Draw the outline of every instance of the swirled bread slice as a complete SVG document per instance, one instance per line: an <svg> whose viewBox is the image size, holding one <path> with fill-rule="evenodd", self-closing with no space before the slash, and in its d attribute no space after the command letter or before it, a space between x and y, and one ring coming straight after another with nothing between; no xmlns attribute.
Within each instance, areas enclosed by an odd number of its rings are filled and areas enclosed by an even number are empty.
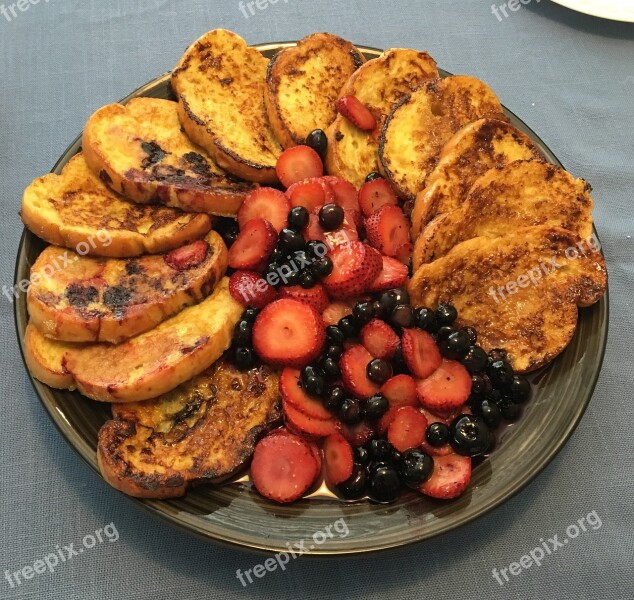
<svg viewBox="0 0 634 600"><path fill-rule="evenodd" d="M273 132L267 116L264 101L268 60L258 50L248 47L245 41L234 33L220 29L207 33L190 46L174 70L172 76L172 87L178 99L180 121L189 138L207 151L221 168L245 180L268 184L277 183L275 165L282 149Z"/></svg>
<svg viewBox="0 0 634 600"><path fill-rule="evenodd" d="M590 195L591 186L582 179L576 179L566 171L551 164L536 160L532 161L518 161L490 170L476 180L462 206L452 212L441 214L425 227L415 243L413 263L415 269L425 263L431 262L445 255L456 245L463 241L477 237L494 238L509 235L516 229L532 226L545 225L564 228L586 240L592 233L592 217L593 201Z"/></svg>
<svg viewBox="0 0 634 600"><path fill-rule="evenodd" d="M475 180L490 169L501 166L517 160L538 160L543 158L539 150L529 137L507 122L491 119L481 119L463 127L445 144L439 156L438 163L426 180L425 188L417 195L411 216L412 224L412 238L415 239L421 231L435 216L460 208Z"/></svg>
<svg viewBox="0 0 634 600"><path fill-rule="evenodd" d="M21 218L28 229L47 242L96 256L117 257L128 257L165 252L201 238L211 229L211 218L206 214L188 214L172 208L156 206L144 206L129 202L108 188L88 167L82 154L78 154L67 163L60 175L48 174L33 181L25 190L21 208Z"/></svg>
<svg viewBox="0 0 634 600"><path fill-rule="evenodd" d="M153 98L135 98L126 105L110 104L98 110L89 118L83 133L83 154L90 168L112 189L129 199L142 204L162 204L189 212L199 212L225 216L235 216L245 197L254 188L253 184L240 181L224 172L203 149L193 144L181 130L176 102Z"/></svg>
<svg viewBox="0 0 634 600"><path fill-rule="evenodd" d="M342 116L337 116L327 131L329 142L326 160L326 168L329 173L350 181L357 187L361 186L369 173L378 170L378 135L385 120L393 107L400 99L425 83L439 76L435 61L426 53L408 49L390 49L379 57L368 61L355 72L341 91L340 95L353 95L366 105L377 119L377 129L373 132L365 132L357 128Z"/></svg>
<svg viewBox="0 0 634 600"><path fill-rule="evenodd" d="M220 482L230 477L250 460L256 441L280 418L279 401L279 376L266 367L255 368L244 373L228 362L219 361L208 370L169 393L145 402L113 405L113 419L105 423L99 433L97 457L102 475L109 484L128 495L145 498L164 498L182 496L191 484Z"/></svg>
<svg viewBox="0 0 634 600"><path fill-rule="evenodd" d="M267 85L264 97L269 121L278 140L286 148L304 143L309 133L316 129L325 130L335 119L337 115L335 104L343 87L352 75L365 61L364 57L352 43L330 33L314 33L300 40L296 46L283 49L270 61L267 73Z"/></svg>
<svg viewBox="0 0 634 600"><path fill-rule="evenodd" d="M221 236L212 230L205 238L164 255L147 255L139 258L121 259L90 258L51 245L44 250L31 269L31 282L27 296L27 305L31 322L47 337L70 342L108 342L117 343L151 329L186 307L199 302L209 295L227 270L228 253Z"/></svg>
<svg viewBox="0 0 634 600"><path fill-rule="evenodd" d="M503 109L497 97L485 83L473 77L458 75L430 82L402 99L393 109L386 121L380 136L379 153L381 171L394 185L401 197L406 200L413 200L423 187L429 174L436 165L440 153L444 145L456 132L467 124L485 117L507 121Z"/></svg>
<svg viewBox="0 0 634 600"><path fill-rule="evenodd" d="M446 256L417 269L409 285L412 305L436 308L440 303L450 302L457 308L459 316L458 326L473 326L478 331L478 343L487 351L496 348L506 348L514 369L522 373L535 370L551 361L568 345L576 329L578 308L592 305L601 299L607 287L606 266L595 239L583 240L568 230L547 226L520 229L503 238L474 238L456 245Z"/></svg>
<svg viewBox="0 0 634 600"><path fill-rule="evenodd" d="M32 375L37 378L42 374L55 374L42 382L52 386L63 381L63 387L75 387L87 397L104 402L135 402L153 398L169 391L205 370L219 358L230 345L234 328L244 309L229 295L227 278L223 278L211 295L200 303L185 309L152 329L118 345L100 344L73 345L48 339L31 324L29 333L25 338L25 350Z"/></svg>

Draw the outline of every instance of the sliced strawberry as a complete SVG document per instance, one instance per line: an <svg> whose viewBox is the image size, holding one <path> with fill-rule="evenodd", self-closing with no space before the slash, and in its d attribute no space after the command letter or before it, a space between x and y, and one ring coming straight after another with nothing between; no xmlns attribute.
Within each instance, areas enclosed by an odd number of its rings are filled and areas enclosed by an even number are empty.
<svg viewBox="0 0 634 600"><path fill-rule="evenodd" d="M363 184L359 191L358 200L360 208L365 216L369 217L375 212L386 205L398 206L398 198L388 181L382 178L378 178Z"/></svg>
<svg viewBox="0 0 634 600"><path fill-rule="evenodd" d="M173 269L179 271L183 271L198 267L205 259L209 249L209 244L204 240L199 240L190 244L173 250L164 256L165 263Z"/></svg>
<svg viewBox="0 0 634 600"><path fill-rule="evenodd" d="M391 407L377 422L376 426L377 434L381 436L386 434L388 430L390 425L395 418L396 414L400 407Z"/></svg>
<svg viewBox="0 0 634 600"><path fill-rule="evenodd" d="M323 321L326 326L335 325L343 318L351 314L355 302L351 301L350 302L336 301L331 303L330 303L322 313Z"/></svg>
<svg viewBox="0 0 634 600"><path fill-rule="evenodd" d="M251 466L251 479L258 492L263 496L271 500L282 503L291 502L301 497L310 487L319 473L317 462L310 447L304 440L297 436L274 434L264 438L256 445Z"/></svg>
<svg viewBox="0 0 634 600"><path fill-rule="evenodd" d="M375 429L365 420L353 425L341 424L341 433L352 446L357 447L363 446L371 440L375 435Z"/></svg>
<svg viewBox="0 0 634 600"><path fill-rule="evenodd" d="M374 247L380 250L382 254L393 257L396 256L398 250L405 244L410 243L409 230L409 224L402 210L397 206L385 205L367 218L365 223L368 242Z"/></svg>
<svg viewBox="0 0 634 600"><path fill-rule="evenodd" d="M268 187L261 187L252 191L245 199L238 212L237 217L238 223L241 229L245 226L248 221L252 219L263 219L268 221L278 233L288 225L288 214L291 208L289 200L284 193L276 189Z"/></svg>
<svg viewBox="0 0 634 600"><path fill-rule="evenodd" d="M325 178L310 178L293 184L287 189L286 194L292 207L302 206L312 213L317 212L324 204L335 203L335 195L331 187L325 180Z"/></svg>
<svg viewBox="0 0 634 600"><path fill-rule="evenodd" d="M308 146L300 145L285 150L278 159L276 165L276 171L278 178L283 185L287 188L293 184L306 179L323 176L323 163L318 153Z"/></svg>
<svg viewBox="0 0 634 600"><path fill-rule="evenodd" d="M324 441L323 448L326 479L331 485L335 486L345 481L352 475L354 460L352 446L341 434L337 433L327 437Z"/></svg>
<svg viewBox="0 0 634 600"><path fill-rule="evenodd" d="M326 437L338 432L340 428L340 424L336 419L332 418L328 420L315 419L298 410L288 403L283 401L282 408L286 424L288 428L302 435L308 436L312 438L319 438Z"/></svg>
<svg viewBox="0 0 634 600"><path fill-rule="evenodd" d="M406 281L408 277L408 270L407 266L397 259L385 256L382 256L382 270L370 285L369 292L380 292L402 286Z"/></svg>
<svg viewBox="0 0 634 600"><path fill-rule="evenodd" d="M462 414L472 414L471 408L466 404L464 404L452 412L438 413L438 414L431 411L424 407L420 407L421 412L425 415L429 423L440 422L450 425L453 420L458 416Z"/></svg>
<svg viewBox="0 0 634 600"><path fill-rule="evenodd" d="M378 385L370 380L367 375L367 366L373 359L372 355L360 344L356 344L345 351L341 357L340 362L341 375L344 387L358 398L366 399L379 392L380 389Z"/></svg>
<svg viewBox="0 0 634 600"><path fill-rule="evenodd" d="M412 260L412 256L414 245L410 242L402 245L401 247L397 248L394 257L400 262L404 265L409 266Z"/></svg>
<svg viewBox="0 0 634 600"><path fill-rule="evenodd" d="M324 176L322 179L327 182L334 193L335 199L335 203L342 207L345 210L359 213L361 211L358 198L358 192L353 184L338 177L334 176Z"/></svg>
<svg viewBox="0 0 634 600"><path fill-rule="evenodd" d="M360 339L362 344L370 353L373 357L387 359L392 357L396 352L398 348L400 340L394 331L388 324L381 320L377 319L373 319L362 328L360 334Z"/></svg>
<svg viewBox="0 0 634 600"><path fill-rule="evenodd" d="M303 388L301 384L299 370L286 367L281 373L279 388L283 401L288 403L308 416L315 419L326 420L332 419L332 414L327 410L319 399L308 394Z"/></svg>
<svg viewBox="0 0 634 600"><path fill-rule="evenodd" d="M430 376L441 364L442 358L435 341L429 333L416 329L404 329L402 336L402 349L404 358L408 368L414 376L423 379Z"/></svg>
<svg viewBox="0 0 634 600"><path fill-rule="evenodd" d="M424 483L419 488L422 493L428 496L439 499L451 499L459 496L468 488L471 478L471 471L472 467L470 458L455 454L451 454L443 456L434 456L434 469L431 477Z"/></svg>
<svg viewBox="0 0 634 600"><path fill-rule="evenodd" d="M329 250L333 250L337 246L350 241L358 241L359 237L353 214L344 209L344 219L341 226L337 230L331 231L325 231L320 224L318 214L311 213L309 217L309 222L304 231L304 237L307 241L316 240L323 241L327 246Z"/></svg>
<svg viewBox="0 0 634 600"><path fill-rule="evenodd" d="M329 254L333 264L333 272L321 281L330 296L334 298L347 298L363 294L381 270L382 264L381 255L374 249L359 241L351 241L339 245Z"/></svg>
<svg viewBox="0 0 634 600"><path fill-rule="evenodd" d="M287 366L300 368L305 366L320 355L325 339L325 328L320 314L312 307L296 300L286 298L278 300L267 306L260 312L253 326L253 345L256 352L263 361L275 366Z"/></svg>
<svg viewBox="0 0 634 600"><path fill-rule="evenodd" d="M354 125L360 129L366 131L371 131L375 129L377 125L375 117L365 105L354 96L349 95L340 97L337 102L336 106L339 113L347 119Z"/></svg>
<svg viewBox="0 0 634 600"><path fill-rule="evenodd" d="M420 449L431 456L445 456L454 453L453 449L449 443L446 443L441 446L432 446L424 439L420 446ZM429 421L429 425L431 425L433 421Z"/></svg>
<svg viewBox="0 0 634 600"><path fill-rule="evenodd" d="M229 266L235 269L239 269L259 271L265 267L268 258L276 246L277 238L277 233L273 227L267 220L257 218L249 220L241 230L236 240L229 250Z"/></svg>
<svg viewBox="0 0 634 600"><path fill-rule="evenodd" d="M427 426L427 420L423 414L416 408L412 406L402 406L397 410L393 419L388 428L388 441L400 452L405 452L406 450L419 447L424 440Z"/></svg>
<svg viewBox="0 0 634 600"><path fill-rule="evenodd" d="M471 376L464 366L458 362L443 359L439 368L430 376L418 382L417 389L419 402L426 408L435 413L446 414L454 412L464 404L470 395L472 384Z"/></svg>
<svg viewBox="0 0 634 600"><path fill-rule="evenodd" d="M400 374L394 376L383 384L380 391L387 399L391 407L397 407L406 406L419 407L417 392L416 382L411 376L404 374Z"/></svg>
<svg viewBox="0 0 634 600"><path fill-rule="evenodd" d="M294 286L282 287L280 291L280 298L291 298L312 306L320 313L324 311L329 304L329 298L321 284L315 284L312 288L306 289L300 286Z"/></svg>
<svg viewBox="0 0 634 600"><path fill-rule="evenodd" d="M264 280L257 272L240 270L234 272L229 279L229 291L232 297L246 307L249 306L260 309L276 300L278 296L277 291Z"/></svg>

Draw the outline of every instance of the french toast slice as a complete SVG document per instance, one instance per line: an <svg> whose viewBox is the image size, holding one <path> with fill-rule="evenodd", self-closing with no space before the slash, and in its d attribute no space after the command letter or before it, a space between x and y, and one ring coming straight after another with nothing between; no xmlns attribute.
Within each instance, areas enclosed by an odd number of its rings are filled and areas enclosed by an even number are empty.
<svg viewBox="0 0 634 600"><path fill-rule="evenodd" d="M72 390L76 389L73 377L64 365L64 356L76 347L72 344L46 338L33 323L29 323L25 329L24 340L24 359L31 376L41 382L55 389L65 389Z"/></svg>
<svg viewBox="0 0 634 600"><path fill-rule="evenodd" d="M543 158L538 148L527 135L506 122L493 119L481 119L463 127L445 144L439 156L438 163L426 180L425 188L417 195L411 216L412 226L412 239L416 238L426 224L439 214L450 212L460 208L475 180L490 169L519 160L539 160Z"/></svg>
<svg viewBox="0 0 634 600"><path fill-rule="evenodd" d="M84 129L82 146L85 159L89 166L111 189L129 199L142 204L161 204L189 212L199 212L225 216L235 216L245 197L255 186L230 176L218 166L204 150L192 143L182 131L178 115L178 103L168 100L152 98L135 98L126 105L110 104L96 111L89 119Z"/></svg>
<svg viewBox="0 0 634 600"><path fill-rule="evenodd" d="M376 118L378 124L375 132L365 132L359 129L339 114L327 131L329 142L325 165L329 174L338 176L360 187L369 173L378 171L378 133L395 103L425 83L439 76L435 61L427 53L408 49L389 49L379 57L369 60L354 73L341 91L340 96L352 95L366 105Z"/></svg>
<svg viewBox="0 0 634 600"><path fill-rule="evenodd" d="M151 329L186 307L199 302L209 295L227 270L228 251L220 235L212 230L206 238L166 255L147 255L139 258L121 259L90 258L53 246L46 247L31 269L31 283L27 295L27 306L31 322L47 337L68 342L106 342L117 343ZM179 265L173 261L180 256Z"/></svg>
<svg viewBox="0 0 634 600"><path fill-rule="evenodd" d="M452 303L459 312L458 326L472 326L478 331L478 343L487 351L497 348L507 349L513 369L521 373L533 371L553 360L568 345L576 329L578 308L592 305L601 299L607 287L607 269L596 239L583 240L568 230L547 225L520 229L503 238L474 238L458 244L445 256L418 269L409 284L412 305L435 308L442 303Z"/></svg>
<svg viewBox="0 0 634 600"><path fill-rule="evenodd" d="M113 404L113 419L105 423L99 432L97 456L102 477L113 487L131 496L143 498L169 498L183 495L191 484L218 483L230 477L249 461L258 440L281 416L279 405L279 376L267 367L258 367L242 373L228 362L221 360L201 374L170 392L151 400L130 404Z"/></svg>
<svg viewBox="0 0 634 600"><path fill-rule="evenodd" d="M314 33L300 40L296 46L286 48L277 53L269 64L267 74L267 84L264 96L268 117L277 139L286 148L305 143L307 136L315 129L325 130L335 119L337 115L335 104L343 87L352 75L366 61L360 51L350 42L329 33Z"/></svg>
<svg viewBox="0 0 634 600"><path fill-rule="evenodd" d="M189 47L172 73L172 87L178 99L179 119L186 133L192 141L206 150L220 167L236 176L246 180L266 184L277 183L275 165L282 149L274 134L268 119L264 103L267 70L269 61L256 49L248 47L245 41L236 34L221 28L207 33Z"/></svg>
<svg viewBox="0 0 634 600"><path fill-rule="evenodd" d="M156 397L171 390L205 370L223 354L230 344L234 328L244 309L228 292L228 278L223 278L210 296L198 304L185 309L156 327L118 345L104 344L70 344L49 339L31 325L31 330L25 338L25 352L31 357L32 375L38 379L39 373L68 374L72 377L72 384L62 388L75 387L87 397L104 402L136 402ZM51 377L42 381L52 386L56 380L68 383L69 378Z"/></svg>
<svg viewBox="0 0 634 600"><path fill-rule="evenodd" d="M379 144L380 171L392 182L400 196L406 200L413 200L423 187L430 172L435 167L442 148L456 132L467 124L485 117L507 121L497 95L483 82L471 76L457 75L429 82L403 99L393 108L382 129Z"/></svg>
<svg viewBox="0 0 634 600"><path fill-rule="evenodd" d="M586 240L592 233L592 217L593 201L590 195L591 186L582 179L576 179L567 171L545 162L535 161L517 161L488 171L475 181L462 206L456 210L438 216L426 226L416 240L413 256L413 265L415 269L423 264L431 262L445 255L460 242L477 237L497 238L511 234L514 230L531 226L544 225L564 228Z"/></svg>
<svg viewBox="0 0 634 600"><path fill-rule="evenodd" d="M81 152L72 158L65 166L60 175L48 174L33 181L24 192L20 215L26 227L39 237L52 244L80 251L93 256L118 257L132 257L147 253L154 254L168 251L205 236L211 228L211 218L206 214L190 214L168 207L139 205L125 200L107 187L89 168Z"/></svg>

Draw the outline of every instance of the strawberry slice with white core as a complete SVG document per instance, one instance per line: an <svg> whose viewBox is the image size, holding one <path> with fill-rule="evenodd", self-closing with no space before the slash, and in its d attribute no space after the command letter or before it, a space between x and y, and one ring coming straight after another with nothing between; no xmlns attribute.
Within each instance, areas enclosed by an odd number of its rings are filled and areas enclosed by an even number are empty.
<svg viewBox="0 0 634 600"><path fill-rule="evenodd" d="M411 406L403 406L398 409L393 419L388 428L388 441L400 452L405 452L406 450L419 447L425 438L426 429L428 424L425 417L418 409Z"/></svg>
<svg viewBox="0 0 634 600"><path fill-rule="evenodd" d="M246 271L240 270L234 272L229 279L229 292L234 299L246 307L249 306L260 309L276 300L278 296L277 292L274 287L270 286L267 281L262 278L261 275L253 271Z"/></svg>
<svg viewBox="0 0 634 600"><path fill-rule="evenodd" d="M467 400L471 392L472 382L470 374L463 365L456 361L443 359L438 369L430 376L417 383L418 401L426 408L434 413L449 414L458 410Z"/></svg>
<svg viewBox="0 0 634 600"><path fill-rule="evenodd" d="M323 163L318 153L308 146L300 145L285 150L278 159L276 165L276 173L281 183L287 188L300 181L311 178L320 177L323 175Z"/></svg>
<svg viewBox="0 0 634 600"><path fill-rule="evenodd" d="M332 414L327 410L319 399L308 394L303 388L301 383L299 370L286 367L282 372L280 379L280 393L284 402L286 402L313 419L328 420L332 420Z"/></svg>
<svg viewBox="0 0 634 600"><path fill-rule="evenodd" d="M246 197L237 214L237 220L241 230L245 226L247 222L253 219L263 219L268 221L278 233L288 225L288 214L291 208L289 200L284 193L276 189L268 187L262 187L254 190Z"/></svg>
<svg viewBox="0 0 634 600"><path fill-rule="evenodd" d="M321 281L330 296L337 299L353 297L363 294L367 289L370 283L376 278L382 267L381 255L374 249L359 241L351 241L339 245L329 254L333 264L333 272Z"/></svg>
<svg viewBox="0 0 634 600"><path fill-rule="evenodd" d="M341 301L337 301L330 303L322 313L322 317L325 325L328 326L333 325L337 325L341 319L352 314L353 308L356 302L352 300L347 302Z"/></svg>
<svg viewBox="0 0 634 600"><path fill-rule="evenodd" d="M381 320L377 319L373 319L363 327L360 333L360 340L363 345L375 358L388 359L392 357L396 352L398 348L400 340L394 331L388 324Z"/></svg>
<svg viewBox="0 0 634 600"><path fill-rule="evenodd" d="M341 375L344 387L352 394L361 399L366 399L378 393L380 389L378 385L369 379L367 375L367 366L373 359L372 355L361 345L357 344L352 346L343 353L340 360L340 365Z"/></svg>
<svg viewBox="0 0 634 600"><path fill-rule="evenodd" d="M423 379L433 374L440 366L442 362L442 358L435 341L431 335L427 332L416 329L404 329L401 340L403 356L410 372L416 377Z"/></svg>
<svg viewBox="0 0 634 600"><path fill-rule="evenodd" d="M404 374L397 374L383 384L380 391L385 396L389 403L390 407L397 407L408 406L417 407L419 406L416 381L411 376Z"/></svg>
<svg viewBox="0 0 634 600"><path fill-rule="evenodd" d="M340 97L336 104L338 112L358 128L364 131L371 131L376 128L377 122L374 116L364 104L354 96L349 95Z"/></svg>
<svg viewBox="0 0 634 600"><path fill-rule="evenodd" d="M452 499L458 497L468 488L471 478L471 473L472 469L471 458L454 454L433 457L434 465L434 469L431 477L424 483L420 486L419 490L426 495L438 499Z"/></svg>
<svg viewBox="0 0 634 600"><path fill-rule="evenodd" d="M347 480L352 474L354 461L353 452L351 445L342 435L337 433L327 437L324 441L323 448L326 479L330 485L335 486Z"/></svg>
<svg viewBox="0 0 634 600"><path fill-rule="evenodd" d="M291 430L303 435L316 439L326 437L340 431L340 423L335 419L325 420L312 418L283 400L282 403L282 409L287 427Z"/></svg>
<svg viewBox="0 0 634 600"><path fill-rule="evenodd" d="M371 283L368 290L373 293L386 291L394 288L403 286L408 278L408 269L406 265L396 258L382 256L382 269L378 276Z"/></svg>
<svg viewBox="0 0 634 600"><path fill-rule="evenodd" d="M382 178L378 178L363 184L359 191L358 202L364 216L369 217L385 205L398 206L398 198L388 181Z"/></svg>
<svg viewBox="0 0 634 600"><path fill-rule="evenodd" d="M263 269L266 265L268 258L276 246L277 240L277 233L273 227L267 220L257 218L249 220L241 230L236 240L229 250L229 266L236 269L259 271Z"/></svg>
<svg viewBox="0 0 634 600"><path fill-rule="evenodd" d="M335 202L335 195L329 184L325 180L325 178L311 178L296 183L292 185L285 191L292 207L304 206L311 213L317 213L320 208L326 204Z"/></svg>
<svg viewBox="0 0 634 600"><path fill-rule="evenodd" d="M366 231L369 243L383 254L392 257L396 256L401 247L410 242L409 231L409 224L402 210L397 206L385 205L366 219Z"/></svg>
<svg viewBox="0 0 634 600"><path fill-rule="evenodd" d="M192 243L172 251L165 255L164 259L168 266L178 271L185 271L199 266L206 259L209 248L209 244L204 240L199 240Z"/></svg>
<svg viewBox="0 0 634 600"><path fill-rule="evenodd" d="M286 298L275 301L264 308L257 317L253 327L253 344L255 351L263 361L275 366L287 366L301 368L317 358L321 353L325 340L325 327L320 314L311 306L293 299Z"/></svg>
<svg viewBox="0 0 634 600"><path fill-rule="evenodd" d="M321 284L315 284L312 288L306 289L300 286L292 286L282 287L280 291L280 298L291 298L309 305L316 309L320 313L326 309L330 302L327 294Z"/></svg>

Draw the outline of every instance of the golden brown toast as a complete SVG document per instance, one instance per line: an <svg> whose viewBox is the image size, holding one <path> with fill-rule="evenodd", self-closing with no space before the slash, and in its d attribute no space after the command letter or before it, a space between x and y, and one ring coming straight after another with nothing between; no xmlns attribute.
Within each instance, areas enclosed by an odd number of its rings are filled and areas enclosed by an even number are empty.
<svg viewBox="0 0 634 600"><path fill-rule="evenodd" d="M167 392L205 370L219 358L230 345L233 330L243 311L243 307L230 296L228 289L228 279L224 278L219 283L213 293L199 304L189 307L152 329L118 345L102 344L70 344L49 340L31 325L31 330L25 338L25 353L30 356L29 365L33 376L51 373L56 375L42 381L53 387L55 382L64 380L63 388L75 387L87 397L104 402L134 402L150 399ZM67 385L69 379L57 375L66 373L72 377L72 385Z"/></svg>
<svg viewBox="0 0 634 600"><path fill-rule="evenodd" d="M47 242L96 256L117 257L131 257L143 254L166 252L202 237L211 229L211 218L206 214L188 214L172 208L155 206L144 206L126 201L107 187L88 167L82 154L78 154L69 161L60 175L49 174L33 181L25 190L20 214L23 222L29 230Z"/></svg>
<svg viewBox="0 0 634 600"><path fill-rule="evenodd" d="M33 323L29 323L26 328L24 338L24 356L27 367L32 377L52 388L72 390L76 389L73 377L64 366L64 358L67 352L71 351L76 347L72 344L58 341L45 337Z"/></svg>
<svg viewBox="0 0 634 600"><path fill-rule="evenodd" d="M531 226L544 225L564 228L586 240L592 233L592 217L593 201L590 195L590 185L581 179L576 179L566 171L551 164L536 160L532 161L517 161L488 171L475 182L462 206L456 210L439 215L425 227L415 242L413 261L414 270L424 263L429 263L445 255L456 245L463 241L477 237L495 238L511 234L514 230Z"/></svg>
<svg viewBox="0 0 634 600"><path fill-rule="evenodd" d="M426 180L425 188L417 195L411 216L412 224L412 238L416 238L426 224L439 214L449 212L460 208L475 180L490 169L518 160L538 160L543 158L539 150L529 137L507 122L491 119L481 119L463 127L445 144L439 156L438 163Z"/></svg>
<svg viewBox="0 0 634 600"><path fill-rule="evenodd" d="M308 134L315 129L325 130L334 120L337 115L335 104L343 87L352 75L365 61L364 57L353 44L337 36L327 33L314 33L300 40L296 46L280 50L269 63L267 74L267 84L264 96L268 117L277 139L286 148L305 143Z"/></svg>
<svg viewBox="0 0 634 600"><path fill-rule="evenodd" d="M440 303L451 302L458 310L460 326L472 326L478 331L478 343L487 351L496 348L507 349L514 370L522 373L535 370L553 360L569 343L575 331L579 307L592 305L601 299L607 287L606 265L595 240L583 240L568 230L545 225L517 230L504 238L474 238L457 245L445 256L417 269L409 285L412 305L436 308Z"/></svg>
<svg viewBox="0 0 634 600"><path fill-rule="evenodd" d="M186 133L192 141L206 150L220 167L242 179L267 184L277 183L275 165L282 149L274 134L267 117L264 101L268 60L258 50L248 47L245 41L234 33L220 29L206 33L189 47L172 73L172 86L179 102L179 118Z"/></svg>
<svg viewBox="0 0 634 600"><path fill-rule="evenodd" d="M83 154L90 168L112 189L126 198L142 204L161 204L190 212L199 212L227 216L235 216L245 197L254 188L253 184L237 180L223 171L203 149L192 143L182 131L178 116L178 103L167 100L152 98L135 98L126 105L110 104L100 109L89 118L83 133Z"/></svg>
<svg viewBox="0 0 634 600"><path fill-rule="evenodd" d="M435 167L444 144L460 129L469 123L485 117L507 121L497 97L485 83L473 77L458 75L430 82L400 101L393 109L384 124L379 141L379 155L381 171L394 185L400 196L406 200L413 200L423 187L430 172Z"/></svg>
<svg viewBox="0 0 634 600"><path fill-rule="evenodd" d="M248 462L258 439L280 418L279 403L279 376L266 367L257 367L243 374L228 362L219 361L205 372L168 393L152 400L130 404L113 405L113 420L106 422L99 432L98 449L98 461L103 478L115 488L131 496L146 498L164 498L182 496L191 484L220 482L230 477Z"/></svg>
<svg viewBox="0 0 634 600"><path fill-rule="evenodd" d="M425 83L439 76L435 61L426 53L408 49L390 49L375 59L369 60L356 71L341 91L341 95L353 95L366 105L377 119L377 131L368 133L358 129L342 116L338 116L327 131L329 142L326 160L326 168L329 173L345 179L360 187L370 172L378 171L378 133L392 108L400 99Z"/></svg>
<svg viewBox="0 0 634 600"><path fill-rule="evenodd" d="M228 259L228 251L220 235L212 230L205 239L166 255L147 255L139 258L121 259L89 258L51 245L44 250L31 269L31 282L27 296L27 305L31 322L47 337L70 342L108 342L117 343L151 329L186 307L199 302L209 295L226 271ZM188 253L197 264L178 266L172 259L180 253L186 260Z"/></svg>

